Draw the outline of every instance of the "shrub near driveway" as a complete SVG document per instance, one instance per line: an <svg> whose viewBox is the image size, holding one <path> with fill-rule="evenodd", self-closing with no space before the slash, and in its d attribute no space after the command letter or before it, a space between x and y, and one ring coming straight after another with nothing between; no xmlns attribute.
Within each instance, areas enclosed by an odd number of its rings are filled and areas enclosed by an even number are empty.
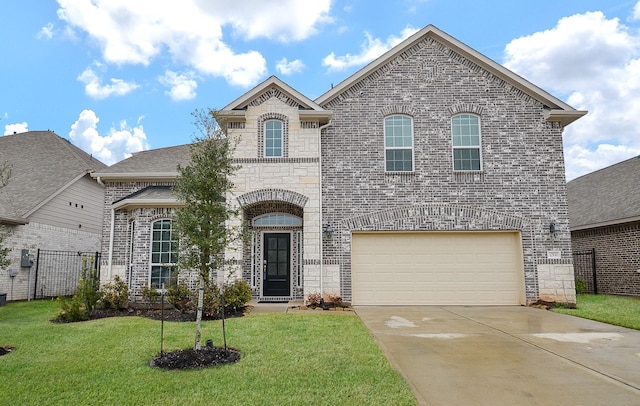
<svg viewBox="0 0 640 406"><path fill-rule="evenodd" d="M17 347L11 353L0 358L0 405L80 404L87 405L163 404L288 405L332 404L349 405L415 405L415 399L409 386L390 365L358 317L350 312L278 314L259 314L226 320L228 345L239 349L243 357L238 363L205 369L182 371L166 371L149 367L149 362L160 350L160 322L140 317L109 318L77 323L59 324L49 322L59 310L55 302L39 301L34 302L10 303L0 309L0 346ZM165 322L166 351L192 347L194 323ZM212 338L217 346L221 341L220 321L203 322L203 339Z"/></svg>
<svg viewBox="0 0 640 406"><path fill-rule="evenodd" d="M606 295L578 294L576 302L576 309L554 308L553 311L561 313L598 321L614 325L640 330L640 298L610 295Z"/></svg>

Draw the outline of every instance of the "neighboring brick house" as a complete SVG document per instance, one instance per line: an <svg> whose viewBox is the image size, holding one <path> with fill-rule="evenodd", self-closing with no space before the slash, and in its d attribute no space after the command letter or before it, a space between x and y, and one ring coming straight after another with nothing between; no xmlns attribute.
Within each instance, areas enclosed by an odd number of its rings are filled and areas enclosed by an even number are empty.
<svg viewBox="0 0 640 406"><path fill-rule="evenodd" d="M239 140L235 161L243 166L234 179L236 187L231 198L242 211L242 221L249 227L250 239L241 250L231 254L240 265L240 271L260 300L305 299L310 293L337 294L356 305L379 304L528 304L538 300L576 302L568 220L562 142L563 128L586 113L575 109L434 27L428 25L314 101L272 76L219 111L221 127ZM171 216L178 203L169 193L177 164L189 162L187 145L139 153L95 176L106 185L103 254L105 275L125 274L135 294L144 286L167 280L175 260Z"/></svg>
<svg viewBox="0 0 640 406"><path fill-rule="evenodd" d="M32 267L21 266L22 249L28 249L34 257L38 249L83 252L99 252L102 233L102 212L104 189L89 174L96 170L103 170L107 166L51 131L30 131L23 133L0 136L0 163L9 163L11 167L11 176L7 185L0 190L0 224L9 229L10 235L4 244L11 249L11 265L5 270L0 270L0 292L11 292L8 300L24 300L33 292L35 278ZM10 276L9 270L17 272L16 276Z"/></svg>
<svg viewBox="0 0 640 406"><path fill-rule="evenodd" d="M572 180L567 185L567 189L572 247L575 253L594 250L595 254L596 284L598 293L603 293L640 296L640 181L640 156L638 156ZM577 277L584 279L590 291L594 289L589 274Z"/></svg>

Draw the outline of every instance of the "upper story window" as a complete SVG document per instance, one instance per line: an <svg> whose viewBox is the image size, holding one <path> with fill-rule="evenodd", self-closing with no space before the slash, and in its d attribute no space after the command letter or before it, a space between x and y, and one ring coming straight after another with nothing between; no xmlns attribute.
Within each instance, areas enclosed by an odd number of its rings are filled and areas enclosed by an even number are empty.
<svg viewBox="0 0 640 406"><path fill-rule="evenodd" d="M267 120L264 125L264 157L283 157L283 123L279 120Z"/></svg>
<svg viewBox="0 0 640 406"><path fill-rule="evenodd" d="M178 260L178 240L171 220L164 219L153 222L152 231L151 264L150 285L156 288L161 288L163 283L168 287L175 279L176 267Z"/></svg>
<svg viewBox="0 0 640 406"><path fill-rule="evenodd" d="M384 120L384 134L385 156L385 170L388 172L402 172L413 171L413 120L411 117L402 115L387 116Z"/></svg>
<svg viewBox="0 0 640 406"><path fill-rule="evenodd" d="M453 169L456 171L481 171L481 142L480 121L478 116L467 114L459 114L452 118L453 157Z"/></svg>

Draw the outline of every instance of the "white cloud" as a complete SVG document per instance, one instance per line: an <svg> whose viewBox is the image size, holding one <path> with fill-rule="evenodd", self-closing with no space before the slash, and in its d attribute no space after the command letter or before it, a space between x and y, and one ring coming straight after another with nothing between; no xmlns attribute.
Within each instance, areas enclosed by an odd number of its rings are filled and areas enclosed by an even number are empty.
<svg viewBox="0 0 640 406"><path fill-rule="evenodd" d="M14 123L5 125L4 134L5 135L10 135L16 133L21 133L29 131L28 128L28 123L26 122L23 122L19 123Z"/></svg>
<svg viewBox="0 0 640 406"><path fill-rule="evenodd" d="M165 86L170 87L170 89L164 93L168 94L174 101L190 100L196 97L196 90L198 85L194 78L194 72L188 72L179 74L170 70L166 70L164 75L163 75L158 78L159 82Z"/></svg>
<svg viewBox="0 0 640 406"><path fill-rule="evenodd" d="M127 125L126 121L121 121L119 128L111 128L107 135L100 135L97 129L99 119L93 110L83 110L80 114L78 120L72 125L69 134L71 140L80 148L96 157L96 158L109 165L131 156L132 153L144 150L149 149L147 138L142 125L131 128Z"/></svg>
<svg viewBox="0 0 640 406"><path fill-rule="evenodd" d="M287 58L284 58L276 63L276 69L280 74L285 75L289 75L301 72L305 66L301 60L297 59L289 62Z"/></svg>
<svg viewBox="0 0 640 406"><path fill-rule="evenodd" d="M632 21L640 20L640 0L634 7L632 16L630 18L631 22Z"/></svg>
<svg viewBox="0 0 640 406"><path fill-rule="evenodd" d="M588 110L589 114L568 126L564 133L566 167L568 180L575 177L636 155L640 154L640 138L635 124L640 108L640 45L640 35L631 30L617 19L607 19L601 11L575 15L561 19L554 28L511 41L505 48L505 66L558 96L577 109Z"/></svg>
<svg viewBox="0 0 640 406"><path fill-rule="evenodd" d="M189 66L201 73L224 78L231 84L247 87L256 84L267 72L265 58L257 51L235 52L223 39L223 28L230 27L235 35L247 39L263 37L284 42L300 41L316 33L318 25L329 21L330 0L313 1L283 0L276 2L266 2L262 0L248 0L241 2L234 0L220 0L215 2L158 0L151 3L125 0L59 0L58 17L71 27L84 32L100 45L105 61L117 64L139 64L148 65L161 53L167 51L176 62Z"/></svg>
<svg viewBox="0 0 640 406"><path fill-rule="evenodd" d="M388 37L385 41L372 37L367 31L365 34L366 40L362 43L360 53L358 54L347 54L343 56L336 56L334 51L323 59L323 66L327 66L331 70L337 71L347 69L356 66L361 66L375 59L419 30L407 25L402 31L399 37L392 35Z"/></svg>
<svg viewBox="0 0 640 406"><path fill-rule="evenodd" d="M53 29L54 27L52 23L48 23L46 26L42 27L40 31L37 36L39 38L51 39L53 36Z"/></svg>
<svg viewBox="0 0 640 406"><path fill-rule="evenodd" d="M79 81L85 84L85 93L92 98L97 99L104 99L111 96L121 96L129 93L139 87L135 82L127 82L121 79L116 79L114 78L110 79L111 84L103 85L101 80L95 72L89 67L78 76Z"/></svg>

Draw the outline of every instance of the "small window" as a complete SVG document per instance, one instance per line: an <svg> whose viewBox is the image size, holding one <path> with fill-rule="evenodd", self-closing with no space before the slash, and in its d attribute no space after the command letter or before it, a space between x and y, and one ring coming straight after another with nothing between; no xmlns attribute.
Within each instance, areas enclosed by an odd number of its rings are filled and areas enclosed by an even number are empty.
<svg viewBox="0 0 640 406"><path fill-rule="evenodd" d="M178 241L173 228L173 221L165 219L153 222L152 233L151 262L150 285L156 288L161 288L164 282L165 288L171 285L175 280L175 273L178 260Z"/></svg>
<svg viewBox="0 0 640 406"><path fill-rule="evenodd" d="M385 170L388 172L402 172L413 171L413 121L411 117L399 115L396 115L385 118L384 123L385 161Z"/></svg>
<svg viewBox="0 0 640 406"><path fill-rule="evenodd" d="M262 227L271 226L269 227L278 226L283 227L287 226L292 227L297 227L302 226L302 218L290 214L282 213L270 213L258 217L253 220L253 225L258 227Z"/></svg>
<svg viewBox="0 0 640 406"><path fill-rule="evenodd" d="M480 151L481 143L480 120L477 116L469 114L461 114L453 117L452 122L453 152L453 169L456 171L481 171L481 155Z"/></svg>
<svg viewBox="0 0 640 406"><path fill-rule="evenodd" d="M283 157L283 125L282 121L278 120L269 120L265 122L264 137L264 157Z"/></svg>

